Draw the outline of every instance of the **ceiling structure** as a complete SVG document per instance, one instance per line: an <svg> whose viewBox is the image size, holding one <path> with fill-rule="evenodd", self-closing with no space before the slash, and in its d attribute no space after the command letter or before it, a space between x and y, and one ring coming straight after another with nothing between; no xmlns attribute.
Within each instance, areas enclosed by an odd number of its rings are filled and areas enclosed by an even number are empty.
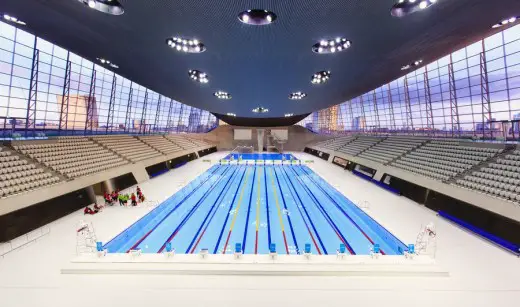
<svg viewBox="0 0 520 307"><path fill-rule="evenodd" d="M124 14L116 16L94 10L76 0L1 0L0 11L9 12L28 23L23 29L52 42L94 62L98 58L110 58L119 65L116 73L180 102L219 114L234 113L239 118L270 118L288 121L284 114L303 115L348 100L405 74L400 68L421 58L425 64L494 32L502 31L490 27L503 19L520 11L520 0L440 0L429 8L401 18L391 16L390 11L397 0L256 0L174 0L149 1L139 0L120 0L124 7ZM277 18L271 24L259 26L245 24L238 19L239 14L250 9L264 9L273 12ZM207 50L199 53L179 52L167 45L167 40L174 37L189 37L202 42ZM341 52L321 54L312 51L313 46L322 39L333 39L338 37L351 41L351 47ZM324 83L311 85L311 77L319 71L330 71L330 79ZM209 83L194 82L189 76L189 70L198 70L207 74ZM219 90L229 93L233 99L221 100L213 95ZM308 95L300 100L289 100L289 94L301 91ZM269 109L268 113L252 113L257 106ZM237 120L230 116L218 116L230 121Z"/></svg>

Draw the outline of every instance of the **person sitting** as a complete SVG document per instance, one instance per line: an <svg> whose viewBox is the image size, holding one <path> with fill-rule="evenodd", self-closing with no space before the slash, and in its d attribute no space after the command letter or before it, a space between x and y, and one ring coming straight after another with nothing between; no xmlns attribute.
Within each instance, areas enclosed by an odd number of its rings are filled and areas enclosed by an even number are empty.
<svg viewBox="0 0 520 307"><path fill-rule="evenodd" d="M84 214L87 215L85 214L93 215L99 212L99 210L95 209L97 210L93 210L88 206L86 206L84 210Z"/></svg>
<svg viewBox="0 0 520 307"><path fill-rule="evenodd" d="M136 196L133 192L131 195L131 198L132 206L137 206Z"/></svg>
<svg viewBox="0 0 520 307"><path fill-rule="evenodd" d="M142 204L145 200L145 198L143 193L140 193L139 196L139 200Z"/></svg>
<svg viewBox="0 0 520 307"><path fill-rule="evenodd" d="M117 195L116 191L113 191L111 194L112 201L115 202L117 201Z"/></svg>
<svg viewBox="0 0 520 307"><path fill-rule="evenodd" d="M104 208L103 207L102 205L98 205L96 202L94 205L94 210L100 211Z"/></svg>

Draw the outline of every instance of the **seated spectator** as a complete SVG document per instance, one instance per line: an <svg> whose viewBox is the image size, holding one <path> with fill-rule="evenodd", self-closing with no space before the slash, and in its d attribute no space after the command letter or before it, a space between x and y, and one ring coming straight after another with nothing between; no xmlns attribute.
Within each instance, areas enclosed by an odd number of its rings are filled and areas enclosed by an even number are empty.
<svg viewBox="0 0 520 307"><path fill-rule="evenodd" d="M100 211L104 208L103 207L102 205L98 205L97 202L94 206L94 210L96 210Z"/></svg>
<svg viewBox="0 0 520 307"><path fill-rule="evenodd" d="M109 195L106 191L104 194L105 204L107 205L111 205L112 203L111 197L110 194Z"/></svg>
<svg viewBox="0 0 520 307"><path fill-rule="evenodd" d="M139 196L139 200L142 204L145 200L144 194L140 193Z"/></svg>
<svg viewBox="0 0 520 307"><path fill-rule="evenodd" d="M113 191L111 194L112 201L115 202L117 201L117 195L116 191Z"/></svg>
<svg viewBox="0 0 520 307"><path fill-rule="evenodd" d="M84 214L87 215L85 214L93 215L99 212L99 210L95 209L97 210L93 210L88 206L86 206L84 210Z"/></svg>

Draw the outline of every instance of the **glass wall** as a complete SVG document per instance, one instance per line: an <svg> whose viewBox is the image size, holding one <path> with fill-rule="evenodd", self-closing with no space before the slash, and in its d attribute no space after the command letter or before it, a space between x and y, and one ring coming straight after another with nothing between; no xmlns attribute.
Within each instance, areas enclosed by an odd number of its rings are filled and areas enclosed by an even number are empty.
<svg viewBox="0 0 520 307"><path fill-rule="evenodd" d="M519 139L520 103L520 24L477 42L426 65L374 90L335 106L315 112L303 120L299 124L319 133L335 133L405 134L494 139Z"/></svg>
<svg viewBox="0 0 520 307"><path fill-rule="evenodd" d="M174 132L205 132L217 126L217 119L209 112L185 105L135 83L62 48L8 24L0 22L0 137L9 137L16 133L23 136L52 135L72 135L118 133L140 134Z"/></svg>

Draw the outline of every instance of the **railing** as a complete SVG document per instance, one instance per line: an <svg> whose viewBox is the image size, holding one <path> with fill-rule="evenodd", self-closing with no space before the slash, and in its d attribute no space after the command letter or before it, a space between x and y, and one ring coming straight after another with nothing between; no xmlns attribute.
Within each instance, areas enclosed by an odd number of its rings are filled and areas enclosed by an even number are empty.
<svg viewBox="0 0 520 307"><path fill-rule="evenodd" d="M46 235L50 234L50 224L39 228L21 236L9 241L5 243L0 243L0 257L2 258L6 255L31 243L36 241Z"/></svg>

